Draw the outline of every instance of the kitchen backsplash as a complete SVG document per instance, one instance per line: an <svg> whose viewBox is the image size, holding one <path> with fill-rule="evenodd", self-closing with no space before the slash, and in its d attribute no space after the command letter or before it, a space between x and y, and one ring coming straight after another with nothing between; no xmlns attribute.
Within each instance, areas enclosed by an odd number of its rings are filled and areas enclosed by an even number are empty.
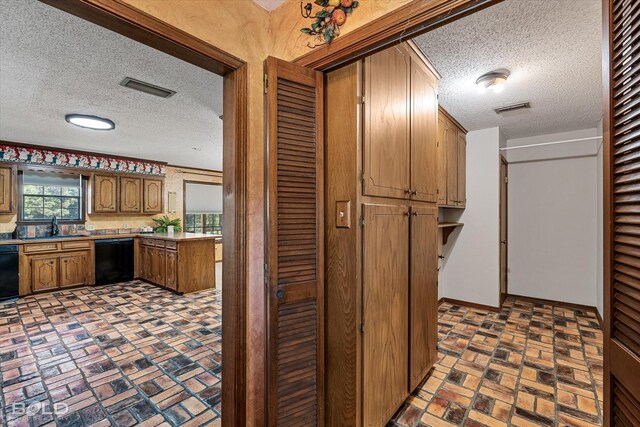
<svg viewBox="0 0 640 427"><path fill-rule="evenodd" d="M86 230L84 225L63 225L59 225L59 235L102 235L121 234L138 233L142 230L139 228L108 228L104 229ZM51 235L51 225L48 224L44 225L17 226L17 237L20 239L30 238L47 237ZM0 233L0 240L12 239L12 233Z"/></svg>

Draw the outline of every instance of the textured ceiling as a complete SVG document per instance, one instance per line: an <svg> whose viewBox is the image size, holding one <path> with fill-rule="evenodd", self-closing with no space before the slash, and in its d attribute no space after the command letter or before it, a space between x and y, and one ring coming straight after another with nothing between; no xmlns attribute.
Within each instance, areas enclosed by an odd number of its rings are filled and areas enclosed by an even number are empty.
<svg viewBox="0 0 640 427"><path fill-rule="evenodd" d="M507 0L414 39L443 76L440 83L439 102L469 130L500 126L508 139L579 129L596 126L602 115L601 44L601 0ZM474 82L483 73L506 67L512 72L503 92L498 94L489 91L480 95ZM498 115L493 112L494 107L530 100L532 109Z"/></svg>
<svg viewBox="0 0 640 427"><path fill-rule="evenodd" d="M272 11L281 5L281 4L285 3L286 0L254 0L256 3L268 11Z"/></svg>
<svg viewBox="0 0 640 427"><path fill-rule="evenodd" d="M3 1L0 10L0 139L71 149L77 149L163 161L178 165L222 170L222 83L221 77L76 17L43 4L36 0ZM116 130L108 132L91 131L67 124L63 116L69 113L85 113L109 118L116 123ZM165 99L132 90L118 85L124 77L131 77L176 91L173 97Z"/></svg>

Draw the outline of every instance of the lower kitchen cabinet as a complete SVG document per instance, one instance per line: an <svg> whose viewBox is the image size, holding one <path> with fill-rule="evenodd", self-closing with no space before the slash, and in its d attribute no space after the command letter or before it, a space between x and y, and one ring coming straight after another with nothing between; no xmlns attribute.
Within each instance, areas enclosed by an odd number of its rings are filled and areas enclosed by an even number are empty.
<svg viewBox="0 0 640 427"><path fill-rule="evenodd" d="M46 291L70 287L94 284L93 242L87 241L76 241L78 242L46 243L24 244L20 254L20 296L27 295L34 292Z"/></svg>
<svg viewBox="0 0 640 427"><path fill-rule="evenodd" d="M43 258L37 257L32 259L30 263L31 279L31 283L32 291L41 291L59 288L59 257L49 257Z"/></svg>
<svg viewBox="0 0 640 427"><path fill-rule="evenodd" d="M140 278L154 284L159 285L180 293L186 293L215 288L215 239L175 241L153 238L141 238L140 243L139 256L137 261Z"/></svg>
<svg viewBox="0 0 640 427"><path fill-rule="evenodd" d="M60 287L78 286L86 283L86 270L87 258L86 254L72 254L59 257L60 269Z"/></svg>
<svg viewBox="0 0 640 427"><path fill-rule="evenodd" d="M177 252L170 250L166 250L166 286L171 289L177 291Z"/></svg>

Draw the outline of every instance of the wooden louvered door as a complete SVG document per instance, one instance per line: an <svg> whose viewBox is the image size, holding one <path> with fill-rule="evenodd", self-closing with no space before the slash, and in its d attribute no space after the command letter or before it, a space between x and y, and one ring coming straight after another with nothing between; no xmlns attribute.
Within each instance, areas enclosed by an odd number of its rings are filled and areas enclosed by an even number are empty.
<svg viewBox="0 0 640 427"><path fill-rule="evenodd" d="M267 111L267 236L266 252L268 284L267 288L268 342L268 418L270 426L322 426L324 399L324 351L323 208L323 79L321 73L269 57L265 64L267 80L265 107Z"/></svg>
<svg viewBox="0 0 640 427"><path fill-rule="evenodd" d="M605 189L605 318L605 355L605 426L640 426L640 420L640 3L636 0L603 0L604 24L604 59L609 61L605 71L605 95L604 133L605 161L604 165Z"/></svg>

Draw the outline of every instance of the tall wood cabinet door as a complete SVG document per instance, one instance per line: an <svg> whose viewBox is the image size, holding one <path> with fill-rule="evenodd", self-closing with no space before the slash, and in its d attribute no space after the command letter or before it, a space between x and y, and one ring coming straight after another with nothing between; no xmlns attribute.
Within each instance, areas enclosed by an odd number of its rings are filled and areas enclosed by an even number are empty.
<svg viewBox="0 0 640 427"><path fill-rule="evenodd" d="M364 115L364 138L363 157L364 195L398 198L409 198L410 188L409 85L409 56L396 48L390 48L365 58L364 75L365 92Z"/></svg>
<svg viewBox="0 0 640 427"><path fill-rule="evenodd" d="M163 213L163 179L149 179L145 178L143 184L143 209L144 213Z"/></svg>
<svg viewBox="0 0 640 427"><path fill-rule="evenodd" d="M466 205L466 141L466 136L464 132L458 129L457 136L458 143L457 146L457 171L458 205L462 206Z"/></svg>
<svg viewBox="0 0 640 427"><path fill-rule="evenodd" d="M177 290L177 252L166 250L166 273L165 282L167 287L174 290Z"/></svg>
<svg viewBox="0 0 640 427"><path fill-rule="evenodd" d="M410 338L409 357L409 392L413 391L425 377L437 358L437 337L438 307L437 274L438 263L437 252L438 245L437 236L437 208L421 208L411 207L411 261L409 299L409 334Z"/></svg>
<svg viewBox="0 0 640 427"><path fill-rule="evenodd" d="M438 80L435 75L411 55L411 102L410 106L411 114L410 124L411 128L410 137L411 157L411 178L412 200L431 202L437 202L437 149L438 103L437 95L438 91Z"/></svg>
<svg viewBox="0 0 640 427"><path fill-rule="evenodd" d="M638 236L640 220L640 177L638 173L640 166L640 64L638 52L640 37L640 1L612 0L603 2L604 34L605 88L604 141L604 254L604 385L604 425L608 427L640 426L640 242Z"/></svg>
<svg viewBox="0 0 640 427"><path fill-rule="evenodd" d="M35 258L31 259L31 281L32 291L37 291L55 289L59 287L59 257L51 257L49 258Z"/></svg>
<svg viewBox="0 0 640 427"><path fill-rule="evenodd" d="M161 248L155 248L151 250L152 252L151 266L153 279L154 283L161 285L165 285L166 273L166 261L165 259L166 253L165 249Z"/></svg>
<svg viewBox="0 0 640 427"><path fill-rule="evenodd" d="M147 246L141 245L140 248L140 264L141 262L140 268L141 276L144 280L153 281L153 278L151 268L152 251L153 249Z"/></svg>
<svg viewBox="0 0 640 427"><path fill-rule="evenodd" d="M15 169L12 167L0 167L0 213L13 213L15 206L14 196L15 174Z"/></svg>
<svg viewBox="0 0 640 427"><path fill-rule="evenodd" d="M407 395L408 350L409 252L409 208L401 206L371 205L366 204L363 208L364 219L363 238L363 321L364 326L363 341L363 426L385 426Z"/></svg>
<svg viewBox="0 0 640 427"><path fill-rule="evenodd" d="M86 284L87 254L74 254L72 255L60 256L60 287L76 286Z"/></svg>
<svg viewBox="0 0 640 427"><path fill-rule="evenodd" d="M127 213L139 213L142 209L142 179L133 177L120 177L120 212Z"/></svg>
<svg viewBox="0 0 640 427"><path fill-rule="evenodd" d="M440 113L438 117L437 138L437 188L438 196L437 203L440 205L447 205L447 137L446 139L447 131L447 123L445 118Z"/></svg>
<svg viewBox="0 0 640 427"><path fill-rule="evenodd" d="M458 205L458 135L457 128L447 121L446 137L447 155L446 153L447 161L447 205Z"/></svg>
<svg viewBox="0 0 640 427"><path fill-rule="evenodd" d="M265 62L268 87L266 98L268 147L266 200L268 208L267 237L265 256L268 268L267 281L267 361L267 425L271 427L290 425L324 426L324 287L323 146L323 77L322 73L270 57Z"/></svg>
<svg viewBox="0 0 640 427"><path fill-rule="evenodd" d="M95 174L93 178L93 213L116 213L118 210L118 177L114 175L103 175Z"/></svg>

